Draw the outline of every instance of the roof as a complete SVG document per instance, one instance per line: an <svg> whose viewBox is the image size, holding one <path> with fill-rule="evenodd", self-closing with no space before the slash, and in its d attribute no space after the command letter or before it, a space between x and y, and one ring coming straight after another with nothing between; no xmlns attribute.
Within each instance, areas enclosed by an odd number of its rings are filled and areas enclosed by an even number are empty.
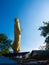
<svg viewBox="0 0 49 65"><path fill-rule="evenodd" d="M49 50L34 50L32 51L30 56L32 57L30 58L39 59L49 59Z"/></svg>
<svg viewBox="0 0 49 65"><path fill-rule="evenodd" d="M49 50L32 50L31 54L33 54L35 52L38 54L43 54L41 53L48 54L49 54Z"/></svg>
<svg viewBox="0 0 49 65"><path fill-rule="evenodd" d="M0 65L3 64L9 64L14 65L18 65L18 62L16 62L6 57L2 56L0 56Z"/></svg>
<svg viewBox="0 0 49 65"><path fill-rule="evenodd" d="M20 53L15 53L3 54L3 56L11 57L16 56L20 56L28 54L30 52L18 52Z"/></svg>

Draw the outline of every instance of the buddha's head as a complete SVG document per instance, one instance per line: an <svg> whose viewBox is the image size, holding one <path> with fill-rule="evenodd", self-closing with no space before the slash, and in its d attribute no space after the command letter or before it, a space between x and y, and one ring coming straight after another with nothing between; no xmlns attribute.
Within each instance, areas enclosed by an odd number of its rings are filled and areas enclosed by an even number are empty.
<svg viewBox="0 0 49 65"><path fill-rule="evenodd" d="M18 18L15 18L15 21L16 23L20 21L19 20Z"/></svg>

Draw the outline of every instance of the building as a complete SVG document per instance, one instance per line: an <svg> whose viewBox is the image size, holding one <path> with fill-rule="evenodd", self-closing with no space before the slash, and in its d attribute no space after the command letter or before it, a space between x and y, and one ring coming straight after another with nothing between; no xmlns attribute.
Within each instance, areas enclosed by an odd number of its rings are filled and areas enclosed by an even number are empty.
<svg viewBox="0 0 49 65"><path fill-rule="evenodd" d="M30 59L31 58L39 60L49 59L49 50L33 50L30 55Z"/></svg>

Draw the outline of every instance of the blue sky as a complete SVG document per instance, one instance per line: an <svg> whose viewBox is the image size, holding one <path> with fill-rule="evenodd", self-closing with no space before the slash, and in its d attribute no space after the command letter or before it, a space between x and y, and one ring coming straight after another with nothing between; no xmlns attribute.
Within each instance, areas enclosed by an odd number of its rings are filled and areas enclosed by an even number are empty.
<svg viewBox="0 0 49 65"><path fill-rule="evenodd" d="M19 18L22 31L21 36L21 51L31 51L36 49L37 50L41 44L42 45L43 45L44 39L44 38L40 36L40 31L38 29L42 24L43 21L49 21L49 0L0 0L0 33L5 33L7 35L9 39L14 40L14 18Z"/></svg>

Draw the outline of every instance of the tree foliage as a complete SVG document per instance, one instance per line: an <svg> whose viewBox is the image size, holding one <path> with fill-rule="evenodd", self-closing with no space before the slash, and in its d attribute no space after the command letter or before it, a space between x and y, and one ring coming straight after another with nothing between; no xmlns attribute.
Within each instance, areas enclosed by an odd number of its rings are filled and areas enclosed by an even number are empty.
<svg viewBox="0 0 49 65"><path fill-rule="evenodd" d="M0 52L3 53L9 53L9 49L11 46L11 40L9 39L8 38L5 34L0 34Z"/></svg>
<svg viewBox="0 0 49 65"><path fill-rule="evenodd" d="M49 49L49 45L48 47L49 41L49 22L43 22L44 25L39 28L40 31L41 29L41 37L42 35L45 39L46 47L46 49Z"/></svg>
<svg viewBox="0 0 49 65"><path fill-rule="evenodd" d="M42 26L38 29L41 30L41 35L45 37L48 35L49 35L49 23L47 22L43 22L44 24L44 26Z"/></svg>

